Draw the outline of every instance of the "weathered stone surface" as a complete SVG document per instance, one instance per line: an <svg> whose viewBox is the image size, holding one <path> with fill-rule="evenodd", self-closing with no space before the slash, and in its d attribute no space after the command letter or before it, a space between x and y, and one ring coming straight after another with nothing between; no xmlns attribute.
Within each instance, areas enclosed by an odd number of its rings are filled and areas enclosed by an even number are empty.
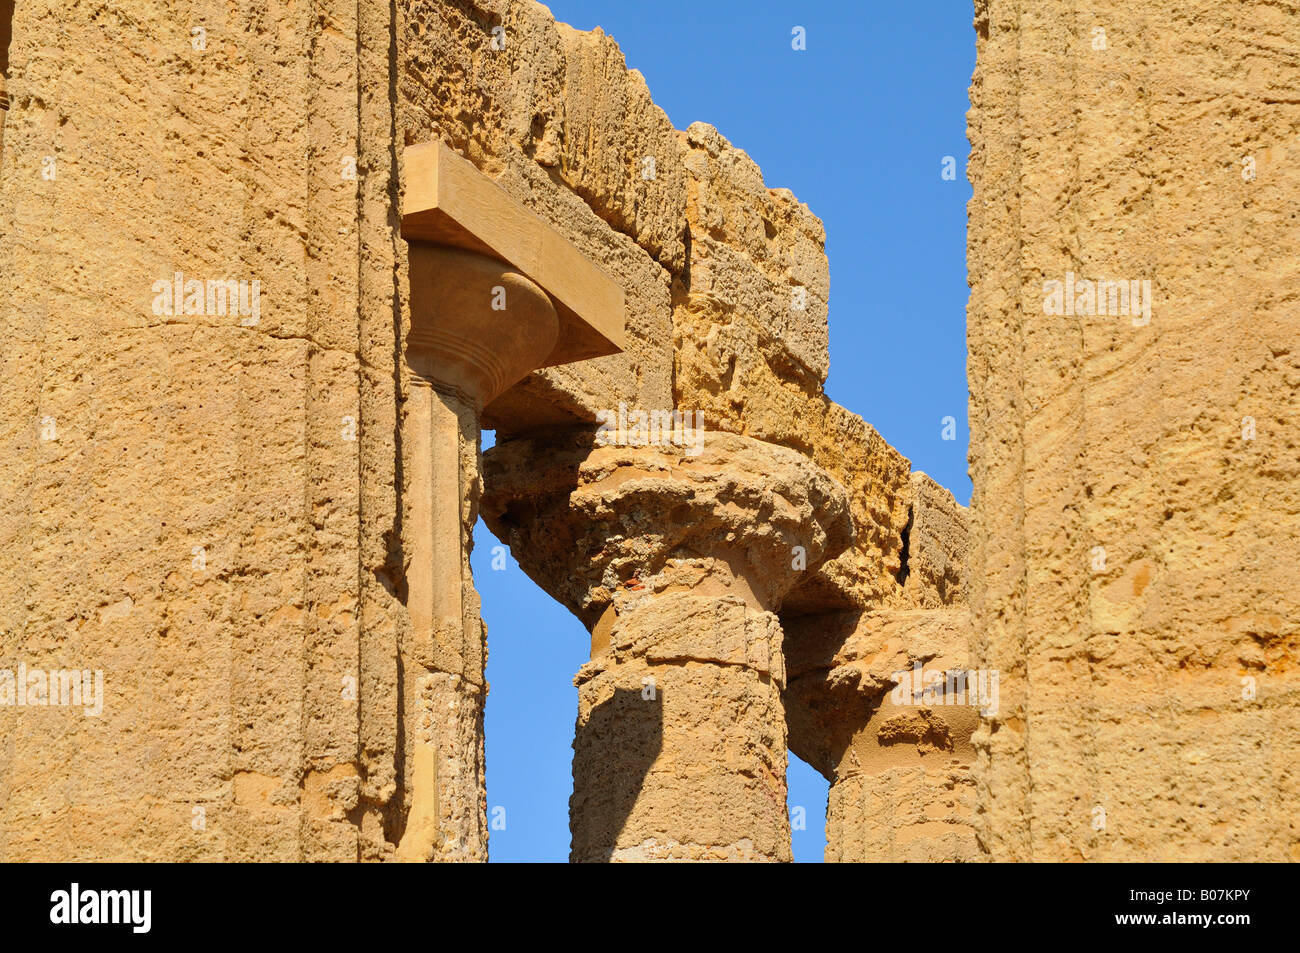
<svg viewBox="0 0 1300 953"><path fill-rule="evenodd" d="M1196 2L1173 15L1157 2L1110 4L1084 20L1063 4L1031 5L990 0L977 6L977 69L972 83L968 316L972 499L971 599L981 665L1002 670L1001 713L977 734L981 839L995 860L1293 860L1300 857L1300 791L1293 753L1300 717L1300 600L1292 570L1300 559L1300 439L1296 437L1300 368L1295 320L1297 147L1297 63L1285 50L1300 25L1294 7L1239 8ZM1047 312L1045 284L1076 276L1151 282L1151 316Z"/></svg>
<svg viewBox="0 0 1300 953"><path fill-rule="evenodd" d="M969 613L961 607L949 609L838 613L785 620L789 686L785 694L791 749L831 780L827 812L827 861L972 861L981 859L974 828L976 809L971 738L980 716L957 674L970 668L970 629ZM954 673L952 683L941 681L936 689L926 678L932 673ZM914 666L922 671L913 691Z"/></svg>
<svg viewBox="0 0 1300 953"><path fill-rule="evenodd" d="M853 549L821 570L789 597L801 612L822 612L899 598L900 555L911 490L908 484L909 462L859 417L827 399L822 390L828 368L827 307L829 283L824 230L819 220L786 190L767 190L756 164L707 125L699 122L680 135L686 158L690 244L686 271L673 283L674 406L702 412L709 426L796 449L812 458L850 490L858 541Z"/></svg>
<svg viewBox="0 0 1300 953"><path fill-rule="evenodd" d="M407 143L441 138L494 176L509 164L534 163L555 172L563 186L584 199L610 226L642 245L652 258L671 271L680 271L683 259L681 216L685 204L684 179L676 134L664 112L653 103L641 73L628 69L616 42L601 31L582 32L555 21L547 7L529 0L470 0L464 4L431 0L406 0L402 5L406 62L401 77L402 120ZM643 159L654 158L653 170Z"/></svg>
<svg viewBox="0 0 1300 953"><path fill-rule="evenodd" d="M500 443L485 455L487 486L483 518L516 551L526 572L583 618L592 633L592 660L578 673L579 707L572 804L573 860L693 859L789 860L789 825L785 810L786 734L781 695L784 679L780 625L773 611L802 574L849 544L852 532L846 491L806 457L787 449L727 433L705 433L703 445L607 447L590 432Z"/></svg>
<svg viewBox="0 0 1300 953"><path fill-rule="evenodd" d="M665 114L652 102L640 73L627 69L616 43L601 32L583 33L555 22L547 8L530 0L474 0L468 3L416 0L403 4L405 65L399 87L401 115L407 144L441 138L476 164L512 196L539 213L625 288L629 345L623 354L536 372L499 399L485 417L485 425L509 434L596 420L597 411L617 407L620 401L647 408L669 409L673 406L669 275L684 267L685 190L678 138Z"/></svg>
<svg viewBox="0 0 1300 953"><path fill-rule="evenodd" d="M623 353L534 372L487 407L483 425L509 435L596 421L599 410L616 409L621 401L642 408L670 410L673 406L672 377L670 282L668 273L649 258L632 240L613 230L569 190L555 186L545 171L532 162L508 166L496 180L507 192L543 216L582 252L624 287L627 346Z"/></svg>
<svg viewBox="0 0 1300 953"><path fill-rule="evenodd" d="M579 708L574 746L571 859L576 862L659 860L790 860L789 825L785 810L786 734L782 705L781 630L774 613L756 610L739 596L694 595L691 591L674 591L643 600L613 620L609 648L578 672Z"/></svg>
<svg viewBox="0 0 1300 953"><path fill-rule="evenodd" d="M11 0L4 4L0 4L0 149L3 148L4 125L9 107L9 99L7 91L7 80L9 72L9 50L12 33L13 4Z"/></svg>
<svg viewBox="0 0 1300 953"><path fill-rule="evenodd" d="M983 859L973 833L976 812L970 738L977 725L979 707L955 692L939 692L932 705L924 695L925 673L969 671L973 654L972 631L965 599L966 510L924 473L913 473L910 481L897 591L865 611L796 614L802 605L788 599L783 613L790 680L784 696L792 749L832 781L827 806L827 861L969 861ZM911 696L911 671L922 666L921 698ZM871 549L860 544L837 562Z"/></svg>
<svg viewBox="0 0 1300 953"><path fill-rule="evenodd" d="M678 406L704 411L711 426L811 452L826 429L831 405L821 392L828 370L827 308L829 277L822 223L786 190L768 190L755 163L706 124L696 123L680 136L685 155L688 201L685 212L690 236L686 268L673 284L674 396Z"/></svg>
<svg viewBox="0 0 1300 953"><path fill-rule="evenodd" d="M636 598L637 590L672 585L675 567L711 554L733 551L756 566L753 597L761 607L779 607L784 594L808 571L852 541L846 491L827 473L799 453L729 433L705 433L702 445L632 447L601 445L599 435L585 430L502 442L484 454L486 488L481 515L498 537L508 541L525 571L591 627L609 605Z"/></svg>
<svg viewBox="0 0 1300 953"><path fill-rule="evenodd" d="M167 6L133 3L106 12L64 4L19 4L10 54L10 97L0 162L0 655L0 665L103 671L103 713L89 718L76 709L0 707L0 858L7 860L352 860L385 856L384 821L395 805L396 683L376 648L401 627L402 607L382 583L392 570L386 537L395 511L394 267L401 254L391 225L393 130L386 101L388 34L368 7L271 5L257 11L233 9L206 24L206 48L196 49L186 19ZM154 281L189 278L258 281L260 314L156 313ZM369 171L364 181L342 179L337 158L347 152Z"/></svg>
<svg viewBox="0 0 1300 953"><path fill-rule="evenodd" d="M829 367L827 305L829 298L829 275L823 223L787 189L767 189L759 166L706 123L695 123L679 135L684 153L687 195L686 216L691 240L683 291L698 312L701 299L749 322L765 350L779 349L785 366L774 364L779 376L808 376L818 387L825 381Z"/></svg>
<svg viewBox="0 0 1300 953"><path fill-rule="evenodd" d="M853 607L906 606L902 580L904 532L908 524L913 495L909 461L893 448L862 418L823 398L825 413L818 428L809 432L815 441L808 454L848 489L855 532L854 545L835 559L824 564L786 598L784 614L820 613Z"/></svg>
<svg viewBox="0 0 1300 953"><path fill-rule="evenodd" d="M616 42L598 28L590 32L578 31L564 24L557 24L565 61L563 126L559 170L565 182L617 230L634 238L666 269L678 274L684 261L682 217L685 191L683 164L674 128L663 110L654 104L641 73L628 69Z"/></svg>
<svg viewBox="0 0 1300 953"><path fill-rule="evenodd" d="M957 504L951 493L925 474L918 471L911 474L911 504L905 542L906 564L904 575L904 597L909 605L924 609L966 604L967 581L966 556L969 548L967 508Z"/></svg>

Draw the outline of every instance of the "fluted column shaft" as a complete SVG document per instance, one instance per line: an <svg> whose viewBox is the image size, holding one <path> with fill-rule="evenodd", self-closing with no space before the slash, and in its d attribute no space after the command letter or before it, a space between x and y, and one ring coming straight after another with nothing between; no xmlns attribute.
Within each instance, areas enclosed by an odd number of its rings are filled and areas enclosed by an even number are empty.
<svg viewBox="0 0 1300 953"><path fill-rule="evenodd" d="M790 860L790 836L786 802L786 733L780 694L784 682L780 626L775 614L732 594L693 587L651 594L624 609L610 624L609 645L578 672L579 706L573 761L574 793L571 802L573 861L706 860Z"/></svg>
<svg viewBox="0 0 1300 953"><path fill-rule="evenodd" d="M412 626L402 652L406 737L407 818L396 856L403 860L487 860L482 724L485 696L483 628L469 564L479 493L480 414L486 404L545 360L558 336L558 319L548 296L531 281L494 259L457 249L412 243L410 257L412 321L406 344L408 387L402 430L406 467L403 542L407 560L406 601Z"/></svg>

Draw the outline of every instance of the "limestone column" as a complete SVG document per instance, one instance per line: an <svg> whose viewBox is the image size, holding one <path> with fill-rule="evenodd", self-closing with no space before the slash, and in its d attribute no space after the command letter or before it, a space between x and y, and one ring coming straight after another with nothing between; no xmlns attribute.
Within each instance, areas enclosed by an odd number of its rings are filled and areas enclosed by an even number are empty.
<svg viewBox="0 0 1300 953"><path fill-rule="evenodd" d="M784 693L790 749L830 781L827 810L827 862L968 861L983 859L977 843L972 740L983 710L996 713L1000 684L996 672L971 672L973 652L965 560L969 545L966 508L923 472L913 472L908 481L906 529L902 532L897 592L867 608L850 609L800 600L797 615L790 599L781 619L786 632L787 689Z"/></svg>
<svg viewBox="0 0 1300 953"><path fill-rule="evenodd" d="M405 344L410 386L402 427L403 443L409 448L404 536L408 542L407 601L412 627L410 642L403 653L407 717L411 726L409 814L396 856L403 860L486 859L486 831L481 800L484 636L469 566L471 535L478 507L479 416L487 403L544 361L556 344L559 320L549 297L536 284L497 260L470 251L413 242L410 249L411 327Z"/></svg>
<svg viewBox="0 0 1300 953"><path fill-rule="evenodd" d="M975 836L974 735L982 708L995 712L998 683L987 673L970 672L969 613L965 606L927 610L846 611L786 619L788 684L785 696L791 749L829 779L826 862L968 862L982 859Z"/></svg>
<svg viewBox="0 0 1300 953"><path fill-rule="evenodd" d="M468 562L478 507L481 416L485 407L533 369L614 353L623 347L623 290L540 217L512 199L469 162L440 142L409 146L403 151L404 181L402 234L409 244L410 326L404 341L406 398L401 425L404 501L401 534L406 563L405 596L411 624L400 655L403 819L395 856L403 860L487 860L483 744L485 634Z"/></svg>
<svg viewBox="0 0 1300 953"><path fill-rule="evenodd" d="M485 519L498 535L508 539L523 569L582 618L592 633L592 656L575 677L579 692L571 816L573 861L698 860L789 861L790 841L786 799L786 731L780 691L784 683L781 628L775 613L783 597L807 572L844 549L853 535L845 491L828 474L794 451L731 434L708 433L702 445L606 446L589 432L507 442L486 454Z"/></svg>

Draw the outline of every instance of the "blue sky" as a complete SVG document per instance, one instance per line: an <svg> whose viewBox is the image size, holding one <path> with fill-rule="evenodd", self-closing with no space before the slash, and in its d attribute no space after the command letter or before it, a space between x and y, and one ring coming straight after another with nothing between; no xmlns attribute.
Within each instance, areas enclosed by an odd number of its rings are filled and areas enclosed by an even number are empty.
<svg viewBox="0 0 1300 953"><path fill-rule="evenodd" d="M971 190L965 178L967 89L975 61L971 0L918 0L904 5L845 0L794 3L772 0L555 0L548 5L557 19L584 30L600 26L619 42L629 66L641 71L655 100L680 130L702 119L757 161L770 188L787 187L825 221L831 280L829 396L866 419L919 470L924 470L968 503L967 448L965 213ZM486 744L489 820L505 821L489 835L492 861L568 859L571 747L577 700L571 677L587 658L589 636L579 622L530 581L510 558L499 572L490 568L496 540L480 522L472 562L489 632ZM789 805L806 808L807 829L792 833L796 861L821 861L827 782L791 756ZM805 27L807 50L791 50L791 30ZM956 180L940 177L945 155L956 159ZM956 440L941 439L947 415L956 420Z"/></svg>

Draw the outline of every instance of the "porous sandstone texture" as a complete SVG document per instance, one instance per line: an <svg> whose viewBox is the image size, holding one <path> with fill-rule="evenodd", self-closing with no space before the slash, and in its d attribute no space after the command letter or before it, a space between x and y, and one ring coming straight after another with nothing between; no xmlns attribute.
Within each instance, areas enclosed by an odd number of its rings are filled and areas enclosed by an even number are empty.
<svg viewBox="0 0 1300 953"><path fill-rule="evenodd" d="M885 606L782 617L786 633L787 709L790 749L831 780L827 814L827 861L974 861L983 859L974 832L975 794L971 738L988 699L971 693L989 687L971 668L971 626L965 599L966 510L925 474L911 476L912 501L903 543L906 562L901 578L902 598Z"/></svg>
<svg viewBox="0 0 1300 953"><path fill-rule="evenodd" d="M481 860L487 857L482 722L484 633L465 561L461 631L413 631L409 570L423 564L416 433L429 396L406 362L411 326L407 247L400 237L405 145L441 139L545 220L624 288L628 345L622 354L532 373L483 409L482 422L498 431L495 474L524 447L577 439L575 474L622 461L592 486L603 515L588 528L587 572L538 578L593 630L594 660L582 670L574 794L574 859L789 859L785 796L786 710L783 623L848 611L925 608L916 586L947 604L961 570L956 550L923 571L907 539L927 537L909 464L863 421L827 399L829 271L820 221L787 190L767 188L755 163L705 123L676 131L610 37L569 29L529 0L407 0L391 5L174 9L132 1L104 13L68 3L1 5L0 263L0 668L103 672L102 713L42 703L0 706L0 859L156 860ZM691 411L708 436L699 456L682 446L594 446L591 428L621 405L642 411ZM481 484L476 421L459 415L457 493L466 553ZM553 543L577 501L557 496L516 553L524 565L565 565ZM524 479L486 487L497 514L547 490ZM641 499L619 467L676 473ZM627 727L620 706L659 712L658 733ZM621 780L604 776L609 751L626 753ZM643 678L655 679L659 708L642 708ZM202 289L227 279L235 290L220 304ZM962 641L946 622L934 639Z"/></svg>
<svg viewBox="0 0 1300 953"><path fill-rule="evenodd" d="M587 621L592 634L592 660L578 673L579 715L574 747L573 861L662 859L790 860L790 834L785 805L786 732L780 692L785 683L781 628L775 611L805 568L845 549L852 535L846 491L814 463L793 451L734 434L710 433L702 448L605 446L591 433L575 432L557 438L510 441L488 453L484 517L497 535L509 542L526 572Z"/></svg>
<svg viewBox="0 0 1300 953"><path fill-rule="evenodd" d="M1001 710L976 732L980 843L1000 860L1300 860L1300 775L1295 754L1300 731L1300 590L1293 579L1300 560L1300 337L1297 327L1300 64L1294 55L1300 12L1295 5L1168 4L1150 1L1092 4L1086 16L1066 3L976 2L977 66L972 86L968 328L973 499L969 581L979 664L1001 671ZM1070 310L1047 304L1052 282L1069 276L1151 283L1150 315L1090 307L1082 284Z"/></svg>
<svg viewBox="0 0 1300 953"><path fill-rule="evenodd" d="M544 217L581 251L624 287L628 348L620 354L536 372L497 401L485 416L484 425L505 434L596 419L597 411L620 404L672 408L670 276L683 265L685 189L676 135L666 115L653 103L641 74L627 69L616 43L601 32L584 33L555 22L544 5L516 0L404 0L398 5L403 55L396 79L404 143L441 139L472 161L512 196Z"/></svg>
<svg viewBox="0 0 1300 953"><path fill-rule="evenodd" d="M339 3L185 7L134 0L106 7L19 1L13 14L0 186L0 668L102 670L104 710L95 718L74 707L0 707L0 854L3 860L348 860L384 858L403 821L396 641L405 623L392 531L400 510L394 433L401 393L395 377L403 248L393 224L397 184L395 107L388 93L391 25L386 7ZM157 297L179 271L185 279L246 281L249 309L163 308Z"/></svg>
<svg viewBox="0 0 1300 953"><path fill-rule="evenodd" d="M827 818L827 861L973 861L981 859L972 822L975 810L971 737L979 721L978 706L970 701L971 689L978 690L977 677L968 672L970 621L966 609L847 612L788 621L791 749L831 779Z"/></svg>
<svg viewBox="0 0 1300 953"><path fill-rule="evenodd" d="M861 419L826 398L830 285L821 222L708 124L675 130L609 36L568 29L532 0L432 0L177 10L138 1L101 7L0 3L0 380L0 670L102 672L102 712L51 703L48 684L0 706L0 860L389 860L412 828L437 860L484 860L483 629L466 564L462 627L439 643L450 655L422 654L409 613L415 447L402 436L419 403L405 355L411 325L407 247L400 237L405 146L441 139L623 286L628 345L619 355L533 372L482 410L500 440L480 471L476 422L459 419L457 511L467 540L478 498L523 565L591 630L593 659L580 671L572 810L574 860L789 859L784 773L787 744L830 778L828 859L1300 859L1297 676L1297 451L1296 248L1296 11L1106 3L1082 17L1060 5L978 0L972 112L969 346L974 507L969 515ZM1045 281L1151 281L1151 317L1044 308ZM699 412L702 445L597 441L596 423L621 409ZM996 704L975 705L903 681L914 670L999 675ZM244 283L245 310L190 295L185 281Z"/></svg>

